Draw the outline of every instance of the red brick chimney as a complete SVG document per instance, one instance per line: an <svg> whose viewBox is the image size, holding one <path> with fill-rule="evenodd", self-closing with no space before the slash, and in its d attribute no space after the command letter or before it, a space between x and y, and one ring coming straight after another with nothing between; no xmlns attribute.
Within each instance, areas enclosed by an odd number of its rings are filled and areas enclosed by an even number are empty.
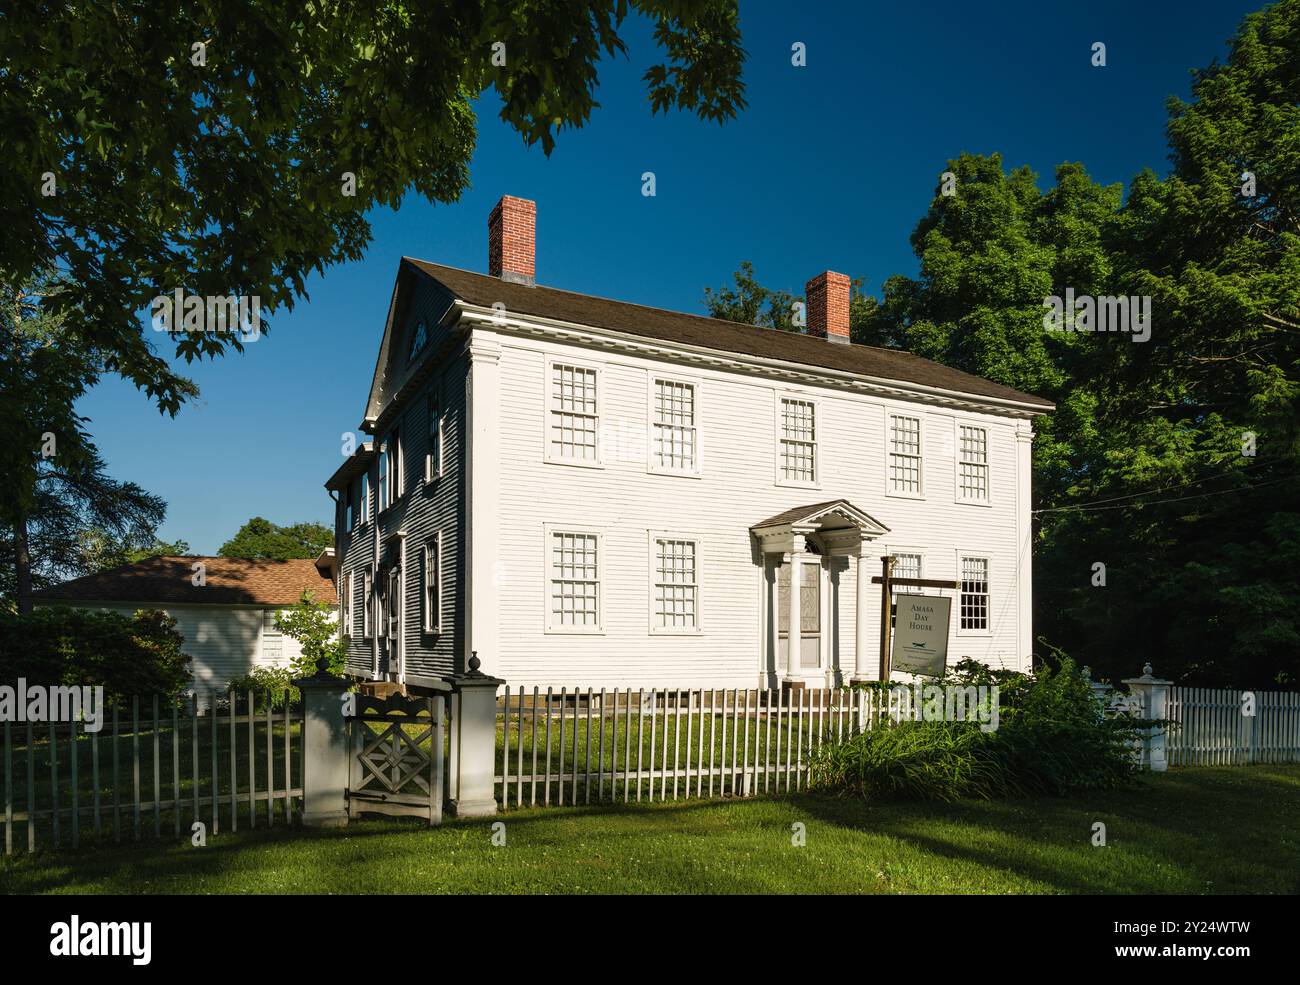
<svg viewBox="0 0 1300 985"><path fill-rule="evenodd" d="M488 220L489 234L489 274L505 280L530 286L535 285L535 243L536 205L535 201L504 195L491 212Z"/></svg>
<svg viewBox="0 0 1300 985"><path fill-rule="evenodd" d="M826 270L806 283L806 315L808 335L842 343L850 343L850 278L846 275Z"/></svg>

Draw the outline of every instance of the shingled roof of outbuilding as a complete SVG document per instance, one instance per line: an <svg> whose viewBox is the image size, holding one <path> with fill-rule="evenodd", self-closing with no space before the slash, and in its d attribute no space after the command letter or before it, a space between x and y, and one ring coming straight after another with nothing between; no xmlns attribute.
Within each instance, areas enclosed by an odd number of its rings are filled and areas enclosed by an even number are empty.
<svg viewBox="0 0 1300 985"><path fill-rule="evenodd" d="M268 606L289 606L298 602L304 590L310 590L317 602L336 606L336 591L330 576L309 559L283 560L188 556L160 556L121 566L61 583L34 594L35 602L58 602L165 604L177 605L236 604ZM205 585L194 585L194 565L199 562L204 564Z"/></svg>
<svg viewBox="0 0 1300 985"><path fill-rule="evenodd" d="M585 325L652 339L826 369L879 380L903 382L958 393L1027 405L1034 412L1051 411L1053 402L931 361L905 351L834 342L806 335L640 305L541 286L528 286L477 273L406 257L411 264L443 286L453 296L476 306L490 307L499 302L508 312Z"/></svg>

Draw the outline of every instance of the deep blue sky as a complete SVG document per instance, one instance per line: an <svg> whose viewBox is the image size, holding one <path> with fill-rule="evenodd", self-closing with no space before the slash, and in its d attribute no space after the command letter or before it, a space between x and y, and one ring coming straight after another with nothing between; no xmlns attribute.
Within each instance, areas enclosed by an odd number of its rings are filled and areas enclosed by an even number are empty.
<svg viewBox="0 0 1300 985"><path fill-rule="evenodd" d="M1238 0L1173 0L1074 4L1033 2L788 3L742 1L748 111L722 128L682 114L651 117L640 76L656 56L644 23L629 26L629 59L605 63L594 118L584 130L563 133L550 159L499 123L491 94L481 103L472 188L456 205L435 207L412 194L399 210L372 214L374 239L363 262L333 268L309 284L310 299L276 320L271 334L239 354L188 369L203 395L174 419L161 417L144 395L115 379L104 383L80 404L115 477L134 480L170 504L163 537L188 541L192 553L213 553L248 517L332 522L332 507L321 484L340 462L340 433L358 425L366 398L398 260L404 254L485 272L487 213L502 193L538 201L538 280L548 285L685 311L700 311L703 287L726 284L740 261L751 260L764 284L800 293L805 280L828 267L863 279L873 292L889 274L916 272L907 236L926 209L938 175L959 152L1001 153L1008 168L1028 164L1047 185L1057 163L1080 160L1098 181L1127 183L1144 165L1166 172L1165 99L1189 94L1189 70L1222 58L1241 16L1263 4ZM1108 67L1090 66L1092 42L1106 42ZM807 44L807 68L790 66L793 42ZM657 174L657 197L642 197L640 175Z"/></svg>

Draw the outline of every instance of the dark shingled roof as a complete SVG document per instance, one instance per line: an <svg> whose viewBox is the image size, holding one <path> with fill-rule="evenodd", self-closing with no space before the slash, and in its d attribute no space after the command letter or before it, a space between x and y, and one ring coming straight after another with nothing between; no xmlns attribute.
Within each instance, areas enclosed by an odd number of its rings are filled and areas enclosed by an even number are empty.
<svg viewBox="0 0 1300 985"><path fill-rule="evenodd" d="M407 258L414 266L441 284L449 293L470 304L487 307L501 301L509 312L572 322L653 339L829 369L878 379L899 381L968 394L1028 404L1041 411L1053 410L1052 402L945 366L904 351L832 342L799 334L612 300L541 286L527 286L464 270Z"/></svg>
<svg viewBox="0 0 1300 985"><path fill-rule="evenodd" d="M298 602L304 589L312 590L316 602L337 605L337 594L330 576L318 569L313 560L280 560L185 556L151 558L68 581L33 594L36 602L60 601L94 603L119 602L158 604L242 604L272 606L288 606ZM199 587L192 583L193 563L204 562L206 585Z"/></svg>

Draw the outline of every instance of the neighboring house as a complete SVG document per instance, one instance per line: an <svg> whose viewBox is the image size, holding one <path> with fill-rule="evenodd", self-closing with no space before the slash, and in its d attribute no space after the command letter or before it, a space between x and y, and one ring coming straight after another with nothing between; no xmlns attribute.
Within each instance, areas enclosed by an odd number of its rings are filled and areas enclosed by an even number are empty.
<svg viewBox="0 0 1300 985"><path fill-rule="evenodd" d="M506 196L489 217L489 275L404 258L400 265L361 429L371 437L325 483L338 504L336 541L351 673L436 688L477 650L483 669L517 686L815 686L878 675L881 554L897 555L897 575L962 581L953 603L949 663L968 655L993 666L1026 669L1031 660L1031 450L1033 418L1052 409L1050 402L902 352L849 344L849 278L827 271L807 283L806 336L536 286L534 278L535 203ZM791 609L798 613L794 666L787 661Z"/></svg>
<svg viewBox="0 0 1300 985"><path fill-rule="evenodd" d="M192 657L191 670L196 691L224 690L229 681L244 676L256 666L286 666L301 653L298 642L275 628L276 613L297 603L306 589L316 601L335 606L337 601L333 580L334 552L328 549L315 560L277 560L212 557L155 557L61 583L34 595L36 606L60 605L131 613L140 609L162 609L174 618L185 639L183 650ZM202 564L202 579L196 566Z"/></svg>

